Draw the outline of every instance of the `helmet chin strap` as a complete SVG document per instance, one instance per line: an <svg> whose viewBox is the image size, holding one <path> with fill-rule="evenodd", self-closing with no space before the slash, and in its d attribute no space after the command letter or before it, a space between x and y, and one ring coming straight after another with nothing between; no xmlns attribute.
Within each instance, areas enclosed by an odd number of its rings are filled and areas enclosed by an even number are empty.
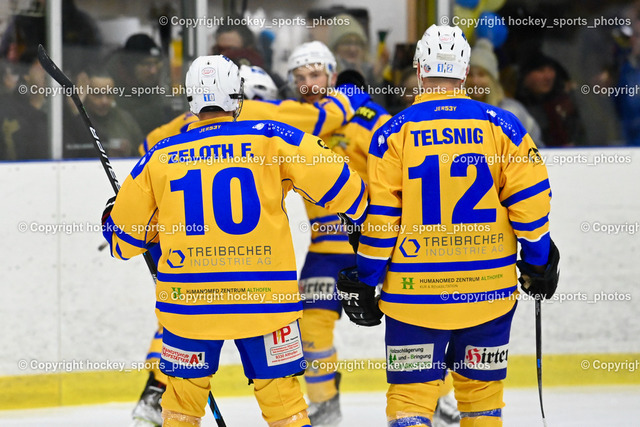
<svg viewBox="0 0 640 427"><path fill-rule="evenodd" d="M233 98L238 97L238 106L234 112L233 119L235 122L239 116L240 115L243 104L244 98L244 78L241 78L239 94L236 94L232 96L235 97Z"/></svg>

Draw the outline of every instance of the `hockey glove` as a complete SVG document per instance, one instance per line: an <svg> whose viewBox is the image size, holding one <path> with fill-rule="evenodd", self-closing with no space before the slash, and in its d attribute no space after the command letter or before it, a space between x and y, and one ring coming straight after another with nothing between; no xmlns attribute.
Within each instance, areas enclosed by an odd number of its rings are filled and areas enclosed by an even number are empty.
<svg viewBox="0 0 640 427"><path fill-rule="evenodd" d="M522 290L529 295L537 299L550 299L554 294L556 290L559 278L559 264L560 256L558 248L551 239L548 260L543 273L536 272L534 266L522 260L516 262L516 264L521 274L519 281L522 286Z"/></svg>
<svg viewBox="0 0 640 427"><path fill-rule="evenodd" d="M105 208L102 215L102 220L101 222L103 226L110 215L115 203L116 197L117 196L112 196L107 202Z"/></svg>
<svg viewBox="0 0 640 427"><path fill-rule="evenodd" d="M359 281L356 267L350 267L340 271L338 275L337 285L339 297L345 312L351 321L361 326L375 326L380 324L383 314L378 307L378 300L380 299L375 297L375 288Z"/></svg>
<svg viewBox="0 0 640 427"><path fill-rule="evenodd" d="M337 213L341 220L342 225L346 227L348 236L349 242L353 249L354 253L358 254L357 253L359 245L359 241L361 234L360 227L353 223L353 221L346 214L342 213Z"/></svg>

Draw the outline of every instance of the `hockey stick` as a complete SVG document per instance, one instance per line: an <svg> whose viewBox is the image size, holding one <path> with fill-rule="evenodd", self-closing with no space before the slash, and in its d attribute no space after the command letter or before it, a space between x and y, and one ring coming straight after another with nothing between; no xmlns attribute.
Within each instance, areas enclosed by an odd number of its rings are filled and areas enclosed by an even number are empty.
<svg viewBox="0 0 640 427"><path fill-rule="evenodd" d="M78 95L74 85L68 77L57 66L51 59L42 45L38 45L38 58L41 65L45 71L65 89L65 93L70 96L77 108L85 124L93 139L94 145L98 153L99 158L115 194L119 193L120 185L111 166L110 161L103 147L86 111L84 106ZM148 251L144 253L145 261L155 283L157 280L157 267Z"/></svg>
<svg viewBox="0 0 640 427"><path fill-rule="evenodd" d="M541 306L541 298L536 298L535 303L535 311L536 333L536 350L537 372L537 379L539 395L540 406L542 417L544 427L548 426L547 425L544 410L543 404L542 387L542 329Z"/></svg>
<svg viewBox="0 0 640 427"><path fill-rule="evenodd" d="M218 427L226 427L226 424L223 419L219 409L211 391L209 391L209 394L208 403L211 410L217 423Z"/></svg>
<svg viewBox="0 0 640 427"><path fill-rule="evenodd" d="M48 55L44 47L40 44L38 47L38 58L41 65L48 74L65 89L65 94L70 96L77 108L85 124L93 139L95 147L103 167L115 194L120 191L120 185L112 168L108 157L90 120L90 119L73 83L53 61ZM227 427L211 392L209 393L210 405L215 419L219 427ZM154 283L157 282L157 267L153 259L147 250L143 255L148 268L152 276Z"/></svg>

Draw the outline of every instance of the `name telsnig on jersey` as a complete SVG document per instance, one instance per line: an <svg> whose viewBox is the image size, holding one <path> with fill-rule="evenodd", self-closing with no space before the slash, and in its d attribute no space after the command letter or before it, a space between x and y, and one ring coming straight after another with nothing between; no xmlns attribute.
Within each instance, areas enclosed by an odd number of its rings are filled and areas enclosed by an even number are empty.
<svg viewBox="0 0 640 427"><path fill-rule="evenodd" d="M464 127L466 128L445 128L441 130L437 129L426 129L411 131L410 132L414 140L414 146L418 147L421 146L450 144L483 144L483 130L479 128Z"/></svg>

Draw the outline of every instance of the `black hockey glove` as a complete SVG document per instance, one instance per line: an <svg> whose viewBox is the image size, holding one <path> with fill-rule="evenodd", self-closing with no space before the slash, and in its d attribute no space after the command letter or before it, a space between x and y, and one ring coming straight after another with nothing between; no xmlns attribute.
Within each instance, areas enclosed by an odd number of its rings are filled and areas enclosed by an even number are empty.
<svg viewBox="0 0 640 427"><path fill-rule="evenodd" d="M338 275L337 285L339 297L345 312L351 321L361 326L375 326L380 324L383 314L378 307L378 298L375 297L375 288L359 281L356 267L350 267L340 271Z"/></svg>
<svg viewBox="0 0 640 427"><path fill-rule="evenodd" d="M101 222L103 226L110 215L115 203L116 196L112 196L114 197L109 198L104 209L102 216L102 220Z"/></svg>
<svg viewBox="0 0 640 427"><path fill-rule="evenodd" d="M559 266L560 255L558 249L551 239L550 245L548 262L543 273L536 272L531 264L521 260L516 263L521 275L518 279L522 286L522 290L529 295L537 299L550 299L555 293L558 283L560 271Z"/></svg>
<svg viewBox="0 0 640 427"><path fill-rule="evenodd" d="M351 219L346 214L342 213L337 213L341 220L342 225L346 227L350 245L352 246L354 253L357 253L359 244L359 240L361 235L360 226L355 225Z"/></svg>

